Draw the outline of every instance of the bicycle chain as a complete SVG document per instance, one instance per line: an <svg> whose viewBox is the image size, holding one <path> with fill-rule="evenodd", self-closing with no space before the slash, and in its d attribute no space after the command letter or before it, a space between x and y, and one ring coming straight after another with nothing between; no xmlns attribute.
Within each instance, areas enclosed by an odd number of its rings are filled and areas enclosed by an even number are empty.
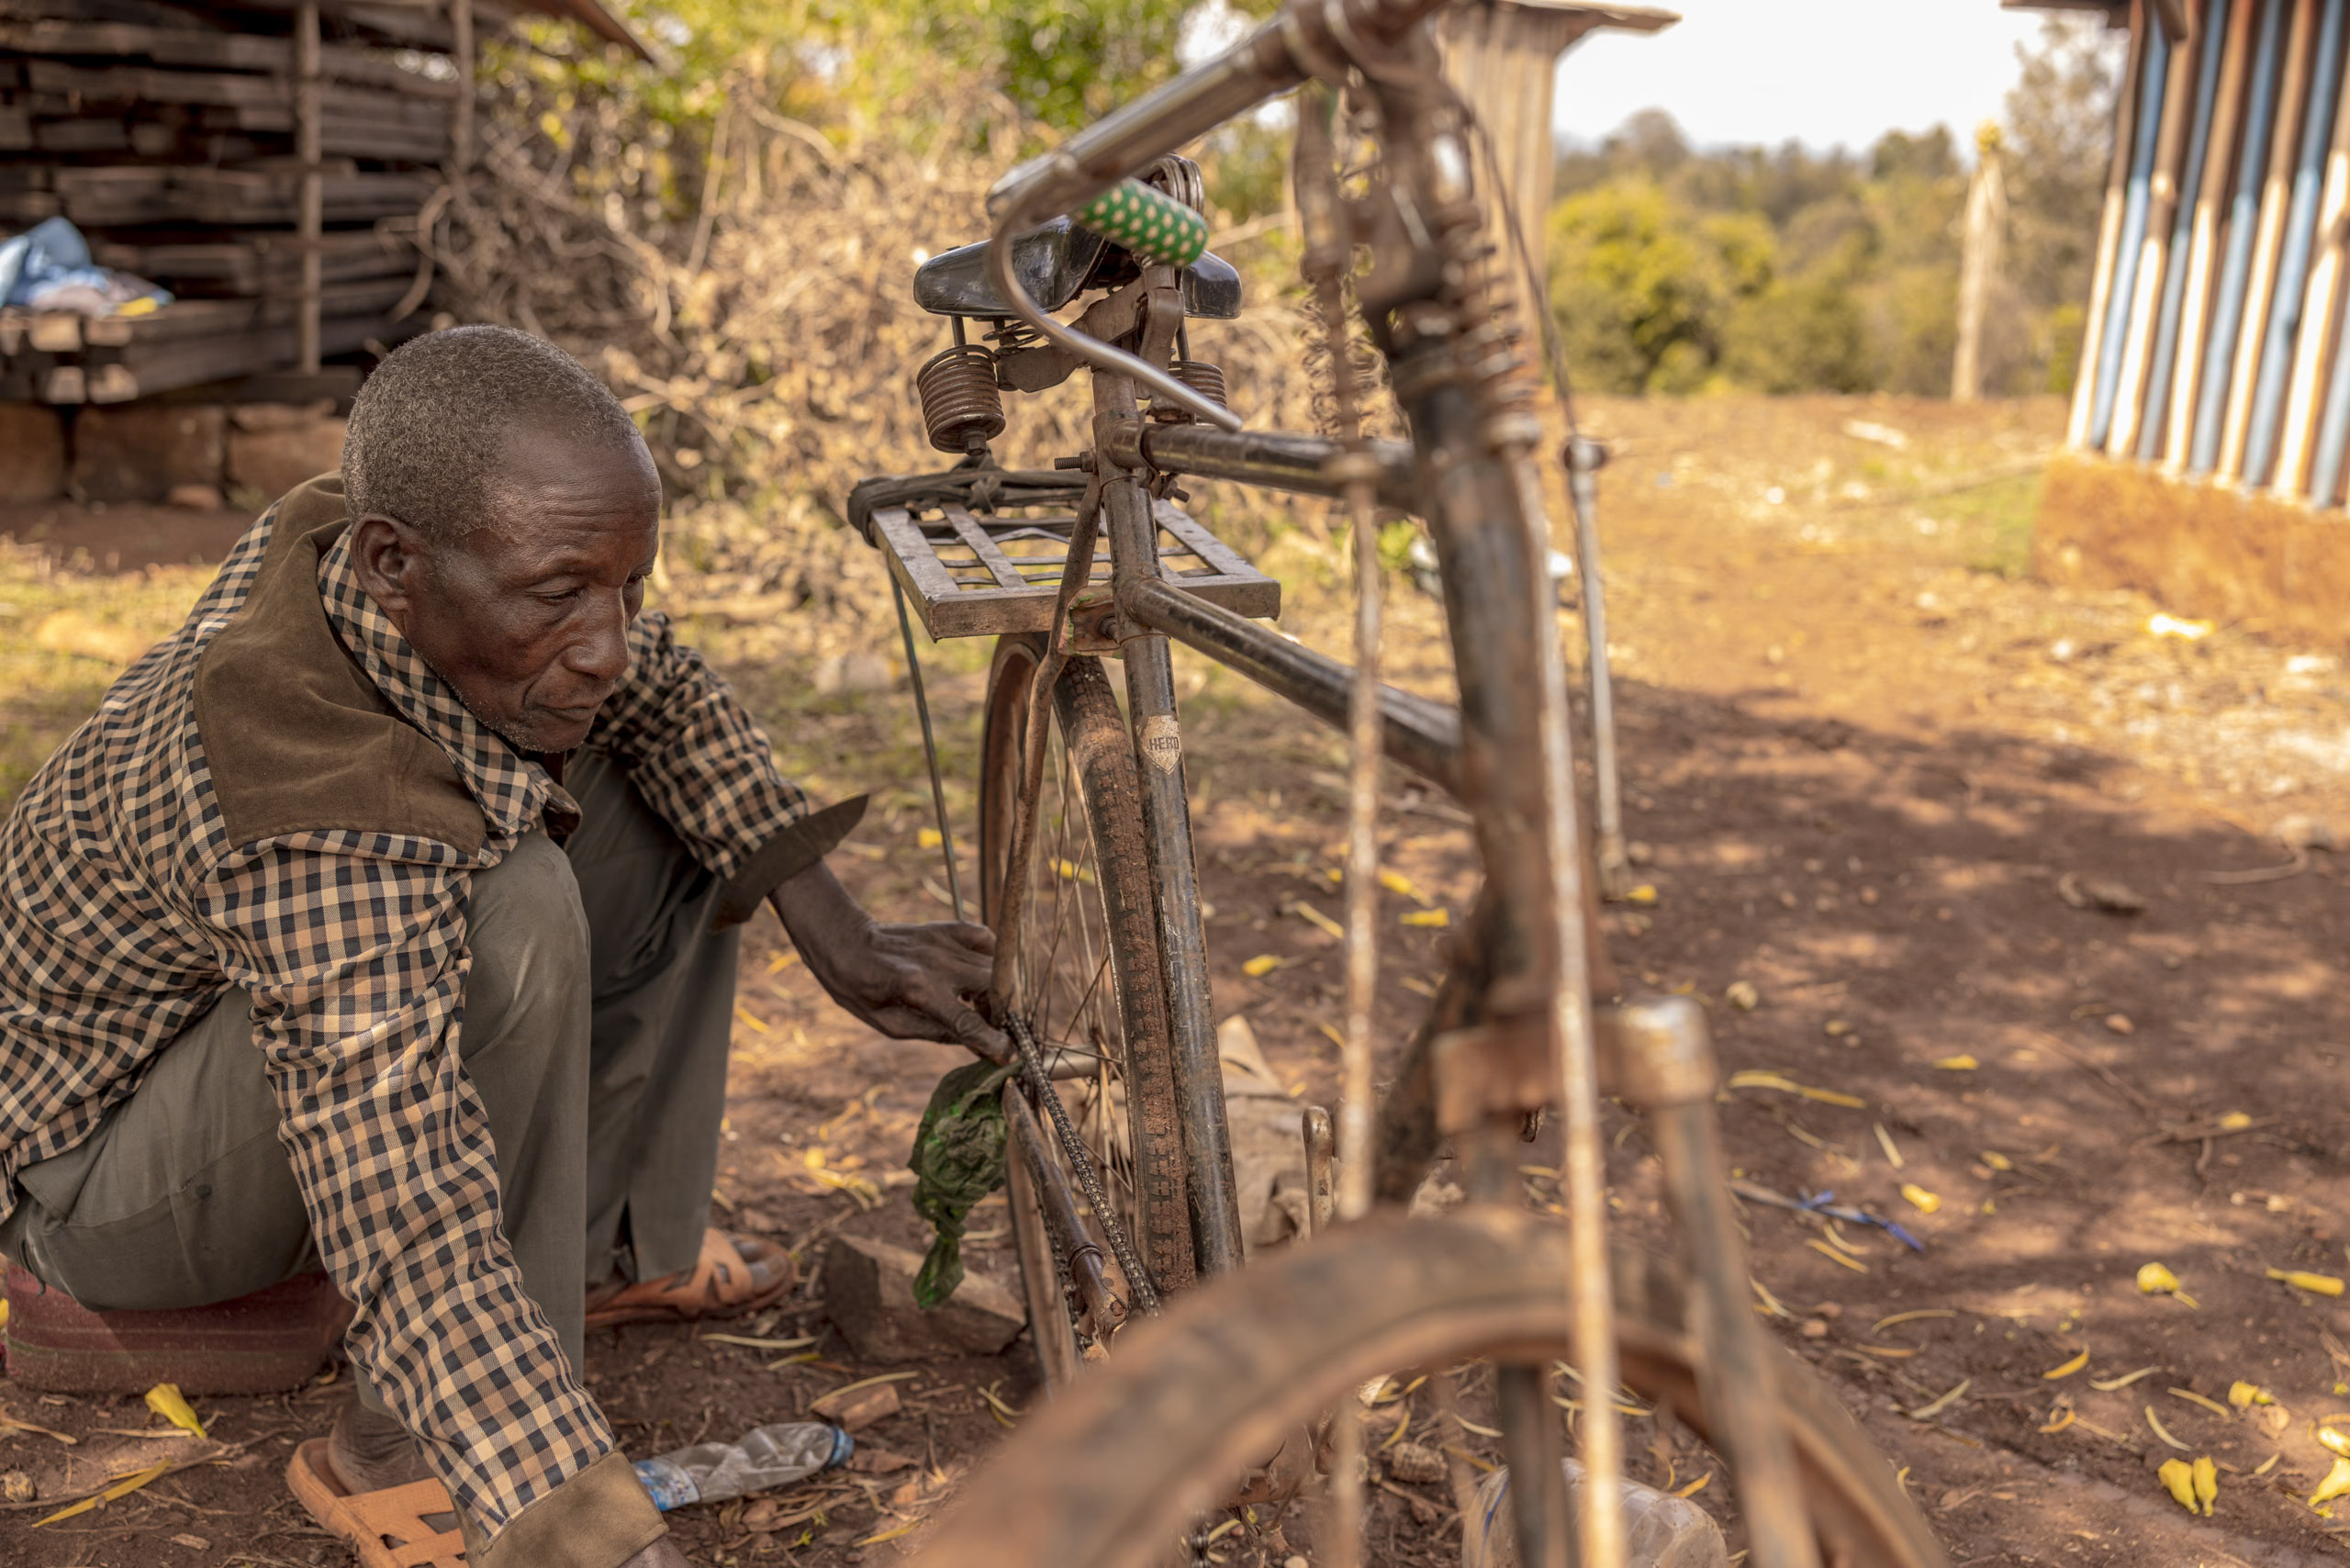
<svg viewBox="0 0 2350 1568"><path fill-rule="evenodd" d="M1069 1119L1067 1109L1044 1070L1039 1048L1027 1021L1016 1014L1007 1021L1007 1030L1019 1051L1022 1074L1031 1094L1044 1104L1086 1196L1124 1274L1136 1303L1145 1313L1155 1315L1161 1309L1158 1295L1114 1212L1091 1157Z"/></svg>

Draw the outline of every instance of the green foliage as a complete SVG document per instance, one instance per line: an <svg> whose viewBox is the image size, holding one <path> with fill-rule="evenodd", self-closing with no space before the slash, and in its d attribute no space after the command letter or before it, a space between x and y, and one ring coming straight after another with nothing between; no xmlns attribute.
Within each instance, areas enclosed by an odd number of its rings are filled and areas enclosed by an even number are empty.
<svg viewBox="0 0 2350 1568"><path fill-rule="evenodd" d="M1581 384L1601 390L1684 392L1699 389L1719 353L1719 326L1731 305L1767 287L1774 265L1772 239L1766 227L1745 215L1699 216L1652 180L1610 182L1561 201L1549 219L1552 302L1570 364Z"/></svg>
<svg viewBox="0 0 2350 1568"><path fill-rule="evenodd" d="M1549 223L1551 301L1577 383L1602 391L1677 393L1734 386L1773 392L1887 390L1934 396L1947 390L1955 340L1961 225L1971 175L1948 129L1886 134L1863 154L1810 152L1797 144L1696 151L1663 109L1637 113L1598 148L1562 154ZM2070 387L2109 129L2111 50L2078 23L2051 22L2037 49L2020 50L2021 75L2009 98L2005 153L2012 212L2007 274L1998 286L1985 349L1989 389L2009 394Z"/></svg>

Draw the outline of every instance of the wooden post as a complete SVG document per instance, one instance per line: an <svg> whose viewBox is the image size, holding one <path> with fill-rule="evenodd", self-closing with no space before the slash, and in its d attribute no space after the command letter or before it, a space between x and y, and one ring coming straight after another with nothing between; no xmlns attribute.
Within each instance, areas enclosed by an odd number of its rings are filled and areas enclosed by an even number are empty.
<svg viewBox="0 0 2350 1568"><path fill-rule="evenodd" d="M449 14L453 40L451 56L459 93L453 105L451 173L460 177L471 169L474 156L476 54L473 0L449 0Z"/></svg>
<svg viewBox="0 0 2350 1568"><path fill-rule="evenodd" d="M2207 334L2211 315L2220 212L2227 198L2252 62L2249 54L2253 20L2259 0L2233 0L2220 68L2219 96L2209 125L2210 142L2195 207L2162 463L2165 472L2177 473L2188 460L2198 404Z"/></svg>
<svg viewBox="0 0 2350 1568"><path fill-rule="evenodd" d="M2107 317L2120 251L2139 92L2147 34L2143 0L2135 0L2132 7L2130 47L2114 118L2114 140L2099 230L2099 241L2066 435L2066 446L2080 451L2087 446Z"/></svg>
<svg viewBox="0 0 2350 1568"><path fill-rule="evenodd" d="M297 159L300 166L299 231L301 245L301 279L297 331L299 369L313 373L320 367L321 240L323 213L319 13L317 0L302 0L296 13L296 111Z"/></svg>
<svg viewBox="0 0 2350 1568"><path fill-rule="evenodd" d="M1981 339L1988 310L1990 294L1998 274L2007 212L2000 137L1997 124L1986 122L1977 132L1978 165L1971 181L1965 211L1964 247L1957 314L1957 342L1953 359L1952 398L1954 402L1978 401L1982 394Z"/></svg>
<svg viewBox="0 0 2350 1568"><path fill-rule="evenodd" d="M2184 41L2171 46L2156 148L2152 164L2146 213L2107 450L2111 456L2128 457L2133 450L2146 395L2146 375L2157 318L2170 231L2192 106L2193 49Z"/></svg>
<svg viewBox="0 0 2350 1568"><path fill-rule="evenodd" d="M2215 478L2222 484L2234 484L2243 474L2259 369L2282 246L2287 211L2302 129L2303 114L2316 56L2311 42L2320 0L2302 0L2296 5L2284 60L2284 80L2261 197L2254 251Z"/></svg>
<svg viewBox="0 0 2350 1568"><path fill-rule="evenodd" d="M2277 461L2269 486L2279 496L2298 497L2305 491L2319 416L2320 390L2336 336L2336 309L2344 263L2345 222L2350 222L2350 73L2345 73L2337 97L2316 234L2316 255L2310 274L2297 336Z"/></svg>

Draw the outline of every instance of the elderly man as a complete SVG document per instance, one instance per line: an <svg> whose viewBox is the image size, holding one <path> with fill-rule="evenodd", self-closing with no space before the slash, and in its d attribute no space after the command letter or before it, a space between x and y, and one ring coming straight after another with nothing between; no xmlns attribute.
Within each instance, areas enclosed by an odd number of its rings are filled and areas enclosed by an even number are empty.
<svg viewBox="0 0 2350 1568"><path fill-rule="evenodd" d="M977 926L877 924L823 865L863 802L812 812L730 689L640 600L659 544L660 481L630 417L576 362L520 332L468 327L421 338L386 359L353 408L342 470L287 495L248 532L180 630L136 663L20 796L0 838L0 1250L94 1309L186 1306L237 1297L323 1263L355 1311L345 1342L358 1376L330 1438L297 1453L288 1478L310 1510L375 1562L506 1568L644 1568L682 1562L579 1375L588 1325L735 1313L775 1300L794 1282L787 1252L706 1227L722 1104L739 923L770 902L819 982L845 1008L883 1033L1004 1049L965 999L985 986L990 935Z"/></svg>

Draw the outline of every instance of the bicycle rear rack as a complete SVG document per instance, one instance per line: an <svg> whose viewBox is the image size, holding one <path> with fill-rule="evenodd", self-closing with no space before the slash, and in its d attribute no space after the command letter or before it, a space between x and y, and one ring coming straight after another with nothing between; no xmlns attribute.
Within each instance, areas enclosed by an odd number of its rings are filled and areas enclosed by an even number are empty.
<svg viewBox="0 0 2350 1568"><path fill-rule="evenodd" d="M1006 497L993 511L975 511L958 493L967 484L942 485L939 493L918 493L915 485L897 479L868 506L851 505L852 520L878 549L933 639L1047 631L1076 518L1065 496L1039 496L1032 505ZM1281 608L1281 588L1176 505L1162 499L1152 503L1160 567L1172 587L1252 620L1276 617ZM1106 590L1112 578L1108 550L1097 550L1091 581Z"/></svg>

